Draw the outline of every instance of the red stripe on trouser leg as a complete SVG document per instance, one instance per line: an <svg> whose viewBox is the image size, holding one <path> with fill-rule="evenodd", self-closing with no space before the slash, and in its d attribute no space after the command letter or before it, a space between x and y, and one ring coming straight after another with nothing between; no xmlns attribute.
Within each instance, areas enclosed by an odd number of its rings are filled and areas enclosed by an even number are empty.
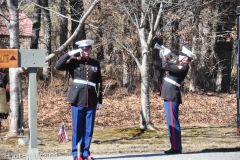
<svg viewBox="0 0 240 160"><path fill-rule="evenodd" d="M172 135L173 149L176 150L176 137L175 132L174 119L173 112L172 101L170 101L170 115L171 119L170 117L171 121L171 124L172 128L171 132L172 130Z"/></svg>
<svg viewBox="0 0 240 160"><path fill-rule="evenodd" d="M86 92L86 107L88 107L88 85L86 83L86 89L87 87Z"/></svg>

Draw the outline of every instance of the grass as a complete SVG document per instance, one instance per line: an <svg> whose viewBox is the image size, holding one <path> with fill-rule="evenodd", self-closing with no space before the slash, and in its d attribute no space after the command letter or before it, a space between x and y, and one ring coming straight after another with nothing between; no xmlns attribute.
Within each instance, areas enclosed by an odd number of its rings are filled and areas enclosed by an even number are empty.
<svg viewBox="0 0 240 160"><path fill-rule="evenodd" d="M105 128L96 126L95 129L91 146L91 150L92 154L105 154L128 153L139 153L148 152L154 153L161 152L164 150L169 149L169 141L167 133L167 128L164 126L157 127L155 131L148 130L144 131L135 126L131 127ZM208 125L204 124L200 125L186 125L182 126L182 136L183 152L196 152L211 151L236 150L240 150L240 136L236 134L235 130L236 128L236 124L217 125ZM42 142L42 144L38 146L39 153L46 154L50 154L58 156L63 155L71 155L71 131L67 130L69 141L58 143L57 138L58 130L38 130L38 137ZM16 138L11 138L0 141L0 155L6 155L7 153L12 155L17 154L26 154L28 150L28 146L19 146L17 141L19 137L14 137ZM3 136L8 132L4 131L1 133L1 137L5 137ZM24 131L27 133L27 130Z"/></svg>

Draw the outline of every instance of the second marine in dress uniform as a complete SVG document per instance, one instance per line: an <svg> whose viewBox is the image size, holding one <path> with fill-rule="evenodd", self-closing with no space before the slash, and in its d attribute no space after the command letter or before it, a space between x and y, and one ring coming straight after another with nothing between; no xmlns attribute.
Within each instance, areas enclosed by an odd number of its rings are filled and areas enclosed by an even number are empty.
<svg viewBox="0 0 240 160"><path fill-rule="evenodd" d="M166 76L163 83L161 90L161 96L164 100L164 109L165 111L168 130L169 138L170 138L171 148L163 153L168 154L177 154L182 153L182 152L181 129L178 117L179 115L179 106L182 102L180 87L181 82L184 80L187 75L189 68L189 63L195 56L192 52L185 47L183 46L182 50L180 53L178 57L178 61L176 64L170 63L162 56L162 67L166 72Z"/></svg>
<svg viewBox="0 0 240 160"><path fill-rule="evenodd" d="M72 78L72 83L67 98L67 102L71 103L72 115L72 155L75 160L94 160L90 155L90 150L89 150L92 138L93 133L96 110L101 108L102 100L102 80L100 63L96 60L90 57L93 40L83 40L75 43L79 46L79 49L71 51L61 57L55 66L57 70L68 70Z"/></svg>

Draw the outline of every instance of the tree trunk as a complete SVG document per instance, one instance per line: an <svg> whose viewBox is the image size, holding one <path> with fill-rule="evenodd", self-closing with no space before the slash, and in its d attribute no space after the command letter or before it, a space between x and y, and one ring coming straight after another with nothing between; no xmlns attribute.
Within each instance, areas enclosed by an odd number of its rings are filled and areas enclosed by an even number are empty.
<svg viewBox="0 0 240 160"><path fill-rule="evenodd" d="M150 110L149 91L149 54L148 50L149 50L148 46L145 40L144 29L145 28L142 28L138 30L140 35L139 34L142 50L142 64L140 69L141 75L141 97L140 122L140 128L143 129L153 129L151 125L150 114Z"/></svg>
<svg viewBox="0 0 240 160"><path fill-rule="evenodd" d="M195 92L195 88L197 76L198 76L196 70L197 72L197 60L193 60L195 61L191 62L190 66L190 70L189 83L189 91L191 92ZM197 38L197 34L195 34L197 33L193 34L193 39L192 48L192 52L196 54L197 52L197 46L195 45L199 44L196 42L198 42Z"/></svg>
<svg viewBox="0 0 240 160"><path fill-rule="evenodd" d="M221 87L222 77L222 71L223 67L221 63L219 63L218 66L217 74L216 79L216 90L217 92L221 91Z"/></svg>
<svg viewBox="0 0 240 160"><path fill-rule="evenodd" d="M61 26L59 27L60 39L60 45L64 44L67 41L68 37L68 32L69 34L68 27L68 19L64 17L59 17L60 22ZM60 8L59 6L59 12L63 15L67 17L68 16L67 3L65 0L61 0L59 4ZM66 71L65 73L64 80L64 84L63 93L66 93L68 90L69 84L69 80L70 76L69 72ZM71 47L69 45L68 47L64 53L68 51L67 50Z"/></svg>
<svg viewBox="0 0 240 160"><path fill-rule="evenodd" d="M219 92L223 92L225 93L229 91L231 79L231 71L232 55L232 51L233 41L229 42L217 42L216 45L216 50L217 56L216 56L218 60L219 61L217 66L218 68L218 70L216 80L216 91Z"/></svg>
<svg viewBox="0 0 240 160"><path fill-rule="evenodd" d="M68 19L64 17L58 17L60 18L60 22L61 26L59 27L60 31L59 29L60 37L60 45L64 44L67 40L68 36ZM68 15L67 11L68 13L67 7L66 9L67 4L65 0L61 0L59 6L60 6L59 10L60 14L65 15L63 16L68 16Z"/></svg>
<svg viewBox="0 0 240 160"><path fill-rule="evenodd" d="M46 56L48 56L51 52L51 27L52 27L51 23L50 14L49 10L45 9L42 9L43 19L43 24L44 28L43 26L44 34L44 39L46 50ZM44 86L47 87L50 80L50 72L49 70L50 62L47 62L45 67L43 67L43 72ZM48 8L49 4L48 6L48 0L42 0L42 6L46 8Z"/></svg>
<svg viewBox="0 0 240 160"><path fill-rule="evenodd" d="M104 50L103 45L99 45L96 49L97 50L96 54L97 52L97 56L96 56L98 61L100 61L104 59ZM103 33L101 28L99 27L96 32L97 32L97 36L94 38L96 38L96 42L94 43L101 44L103 37Z"/></svg>
<svg viewBox="0 0 240 160"><path fill-rule="evenodd" d="M123 72L122 70L123 74L123 85L122 83L123 87L122 85L123 89L123 93L125 94L128 94L128 90L130 85L130 75L131 67L129 58L129 54L128 54L123 51Z"/></svg>
<svg viewBox="0 0 240 160"><path fill-rule="evenodd" d="M147 52L146 52L144 53L143 54L142 60L141 77L141 81L142 79L141 86L141 103L140 120L140 128L143 129L152 129L150 115L150 109L149 92L149 56Z"/></svg>
<svg viewBox="0 0 240 160"><path fill-rule="evenodd" d="M229 91L230 87L231 80L232 62L233 44L233 40L231 36L230 38L228 31L227 33L225 29L234 28L235 24L235 21L236 17L234 16L236 8L235 9L236 4L235 3L237 2L224 2L219 9L218 12L221 15L217 21L218 25L216 25L216 30L217 34L224 35L229 35L225 37L220 36L216 39L215 48L216 55L218 62L217 76L215 84L216 84L216 89L214 89L218 92L220 91L225 93ZM221 14L224 10L227 14Z"/></svg>
<svg viewBox="0 0 240 160"><path fill-rule="evenodd" d="M23 117L20 116L23 116L23 110L22 103L21 98L22 100L20 76L16 68L10 68L9 71L9 75L10 83L9 81L10 87L10 91L11 95L10 100L10 109L11 107L10 120L9 131L8 136L13 136L18 135L18 129L23 126L23 120L22 122Z"/></svg>
<svg viewBox="0 0 240 160"><path fill-rule="evenodd" d="M148 71L150 72L152 76L151 77L152 84L151 88L153 89L153 92L158 92L160 91L160 87L162 83L162 79L164 75L164 71L165 72L161 67L161 59L159 55L159 50L157 49L153 49L152 52L152 71ZM157 37L156 40L153 41L153 45L152 49L156 43L161 44L162 44L162 41L157 40Z"/></svg>
<svg viewBox="0 0 240 160"><path fill-rule="evenodd" d="M71 12L71 18L76 20L80 20L84 10L83 1L81 0L71 0L70 3L71 7L72 5ZM78 47L75 43L80 40L86 39L85 28L83 24L83 27L79 34L78 35L74 40L72 45L73 47L73 49L77 49ZM71 30L72 34L76 29L79 23L74 21L70 21L72 22L72 26Z"/></svg>
<svg viewBox="0 0 240 160"><path fill-rule="evenodd" d="M39 34L40 30L41 18L41 9L40 7L35 5L34 8L32 20L33 24L32 29L32 33L31 40L30 49L38 49ZM41 5L41 0L34 0L35 2L36 3L40 5Z"/></svg>
<svg viewBox="0 0 240 160"><path fill-rule="evenodd" d="M10 122L8 136L14 136L18 134L18 129L21 127L20 124L23 124L19 113L21 113L22 106L21 87L20 74L19 76L18 68L10 68L9 71L9 75L10 93L11 97L10 98L10 106L11 110L10 117ZM13 4L13 2L7 1L7 5L9 10L10 18L9 26L10 48L13 49L18 49L19 47L19 23L18 4L16 0Z"/></svg>

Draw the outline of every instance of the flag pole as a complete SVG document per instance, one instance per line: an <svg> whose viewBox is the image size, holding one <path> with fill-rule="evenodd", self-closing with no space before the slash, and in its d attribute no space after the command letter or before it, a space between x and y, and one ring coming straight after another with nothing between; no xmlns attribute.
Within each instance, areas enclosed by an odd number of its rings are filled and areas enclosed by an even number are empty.
<svg viewBox="0 0 240 160"><path fill-rule="evenodd" d="M66 130L64 125L64 121L62 119L62 123L59 130L58 135L58 140L60 144L62 142L68 140L68 138Z"/></svg>

